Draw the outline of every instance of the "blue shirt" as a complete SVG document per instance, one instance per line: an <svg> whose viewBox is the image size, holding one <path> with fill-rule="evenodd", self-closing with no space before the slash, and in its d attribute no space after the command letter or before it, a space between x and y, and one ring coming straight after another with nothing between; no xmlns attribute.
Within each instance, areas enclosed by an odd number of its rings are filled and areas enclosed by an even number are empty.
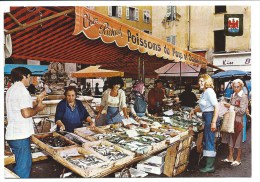
<svg viewBox="0 0 260 182"><path fill-rule="evenodd" d="M199 101L199 105L202 112L205 112L214 111L214 105L215 107L218 103L215 91L211 88L207 88L201 95L201 97Z"/></svg>
<svg viewBox="0 0 260 182"><path fill-rule="evenodd" d="M63 121L63 117L66 110L66 106L67 107L71 108L70 107L67 102L66 99L62 99L64 100L61 100L58 104L56 108L55 118L55 122L59 120ZM81 101L76 99L75 102L76 100L76 106L79 112L80 119L81 121L85 121L88 116L90 116L86 109L82 103Z"/></svg>

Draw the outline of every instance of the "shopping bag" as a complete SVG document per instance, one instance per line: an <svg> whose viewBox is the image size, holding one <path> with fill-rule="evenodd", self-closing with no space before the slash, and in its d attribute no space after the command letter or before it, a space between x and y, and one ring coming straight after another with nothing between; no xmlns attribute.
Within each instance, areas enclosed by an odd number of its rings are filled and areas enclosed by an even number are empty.
<svg viewBox="0 0 260 182"><path fill-rule="evenodd" d="M230 111L229 111L225 113L223 117L223 121L221 127L221 132L232 133L234 133L234 128L235 116L236 114L234 110Z"/></svg>

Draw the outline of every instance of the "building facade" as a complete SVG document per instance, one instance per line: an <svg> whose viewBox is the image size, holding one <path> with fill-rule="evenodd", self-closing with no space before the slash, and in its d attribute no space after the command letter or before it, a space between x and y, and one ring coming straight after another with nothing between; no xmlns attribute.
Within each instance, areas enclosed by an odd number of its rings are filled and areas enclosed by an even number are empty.
<svg viewBox="0 0 260 182"><path fill-rule="evenodd" d="M153 6L153 13L152 17L153 21L153 35L157 37L165 40L179 47L192 52L197 53L206 58L210 62L224 70L236 69L240 70L249 71L251 70L251 6ZM243 14L243 36L225 36L224 25L224 14Z"/></svg>
<svg viewBox="0 0 260 182"><path fill-rule="evenodd" d="M110 17L118 21L126 24L136 28L150 34L152 34L152 6L97 6L93 7L94 6L90 7L89 8L97 12Z"/></svg>

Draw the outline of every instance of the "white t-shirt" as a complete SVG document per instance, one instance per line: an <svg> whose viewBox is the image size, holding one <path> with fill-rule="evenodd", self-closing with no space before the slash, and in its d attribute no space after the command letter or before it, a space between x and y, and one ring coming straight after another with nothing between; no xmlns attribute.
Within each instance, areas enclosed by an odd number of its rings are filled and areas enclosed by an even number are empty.
<svg viewBox="0 0 260 182"><path fill-rule="evenodd" d="M31 117L29 118L24 118L21 113L21 109L30 108L34 107L33 106L33 101L28 91L22 82L15 82L8 90L6 94L6 104L7 118L8 124L6 130L6 140L11 140L24 139L30 137L33 133L34 135L33 121Z"/></svg>
<svg viewBox="0 0 260 182"><path fill-rule="evenodd" d="M212 88L207 88L204 93L201 94L201 97L199 101L199 105L202 112L205 112L214 111L214 105L215 107L218 103L217 99L216 94Z"/></svg>

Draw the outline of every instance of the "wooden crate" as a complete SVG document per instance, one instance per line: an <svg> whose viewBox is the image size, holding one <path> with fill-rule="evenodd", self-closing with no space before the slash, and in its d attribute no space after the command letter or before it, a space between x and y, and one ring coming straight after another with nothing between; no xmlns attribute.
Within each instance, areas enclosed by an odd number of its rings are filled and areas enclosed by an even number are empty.
<svg viewBox="0 0 260 182"><path fill-rule="evenodd" d="M121 152L122 153L126 154L127 156L123 158L119 159L115 161L110 161L112 162L114 166L125 164L132 160L133 160L133 159L135 155L136 154L119 146L105 140L98 140L100 141L96 141L88 143L83 144L83 147L87 150L88 150L98 153L91 147L93 146L104 145L110 147L114 147L114 149ZM108 161L109 159L105 156L103 157L106 157ZM102 155L101 153L100 155Z"/></svg>
<svg viewBox="0 0 260 182"><path fill-rule="evenodd" d="M83 177L90 177L96 175L97 175L103 171L103 170L107 170L112 167L112 163L105 158L101 155L97 153L90 150L87 150L81 147L76 147L72 148L69 148L57 151L53 158L60 163L74 172L82 176ZM105 161L88 167L86 167L86 169L80 167L72 163L66 159L66 157L71 156L75 156L79 155L92 155L99 159Z"/></svg>
<svg viewBox="0 0 260 182"><path fill-rule="evenodd" d="M86 139L90 141L96 141L97 139L91 136L98 133L102 133L102 130L100 129L96 129L93 131L86 127L80 127L82 128L78 128L74 129L74 133L84 138L85 139Z"/></svg>
<svg viewBox="0 0 260 182"><path fill-rule="evenodd" d="M188 162L186 163L175 168L174 168L172 176L176 176L176 175L180 174L185 171L188 165Z"/></svg>
<svg viewBox="0 0 260 182"><path fill-rule="evenodd" d="M174 166L178 150L178 149L180 142L178 141L176 142L171 146L167 149L165 160L165 164L163 173L167 176L170 177L174 176L173 175Z"/></svg>
<svg viewBox="0 0 260 182"><path fill-rule="evenodd" d="M190 147L192 139L192 136L187 135L186 137L180 139L180 143L178 151L179 149L179 151L184 149L188 147Z"/></svg>
<svg viewBox="0 0 260 182"><path fill-rule="evenodd" d="M175 167L181 166L182 165L188 162L189 158L190 151L190 147L189 147L187 148L186 148L181 151L179 151L176 157L175 163Z"/></svg>
<svg viewBox="0 0 260 182"><path fill-rule="evenodd" d="M4 167L4 178L7 179L20 178L20 177L10 170L8 168Z"/></svg>
<svg viewBox="0 0 260 182"><path fill-rule="evenodd" d="M34 143L40 147L42 149L48 153L52 156L59 150L65 149L68 148L76 147L77 145L76 143L59 134L56 132L53 132L49 133L45 133L32 135L31 139L33 143ZM47 144L43 143L40 139L45 138L50 136L57 137L57 136L63 138L69 145L70 143L70 146L62 147L53 147Z"/></svg>

